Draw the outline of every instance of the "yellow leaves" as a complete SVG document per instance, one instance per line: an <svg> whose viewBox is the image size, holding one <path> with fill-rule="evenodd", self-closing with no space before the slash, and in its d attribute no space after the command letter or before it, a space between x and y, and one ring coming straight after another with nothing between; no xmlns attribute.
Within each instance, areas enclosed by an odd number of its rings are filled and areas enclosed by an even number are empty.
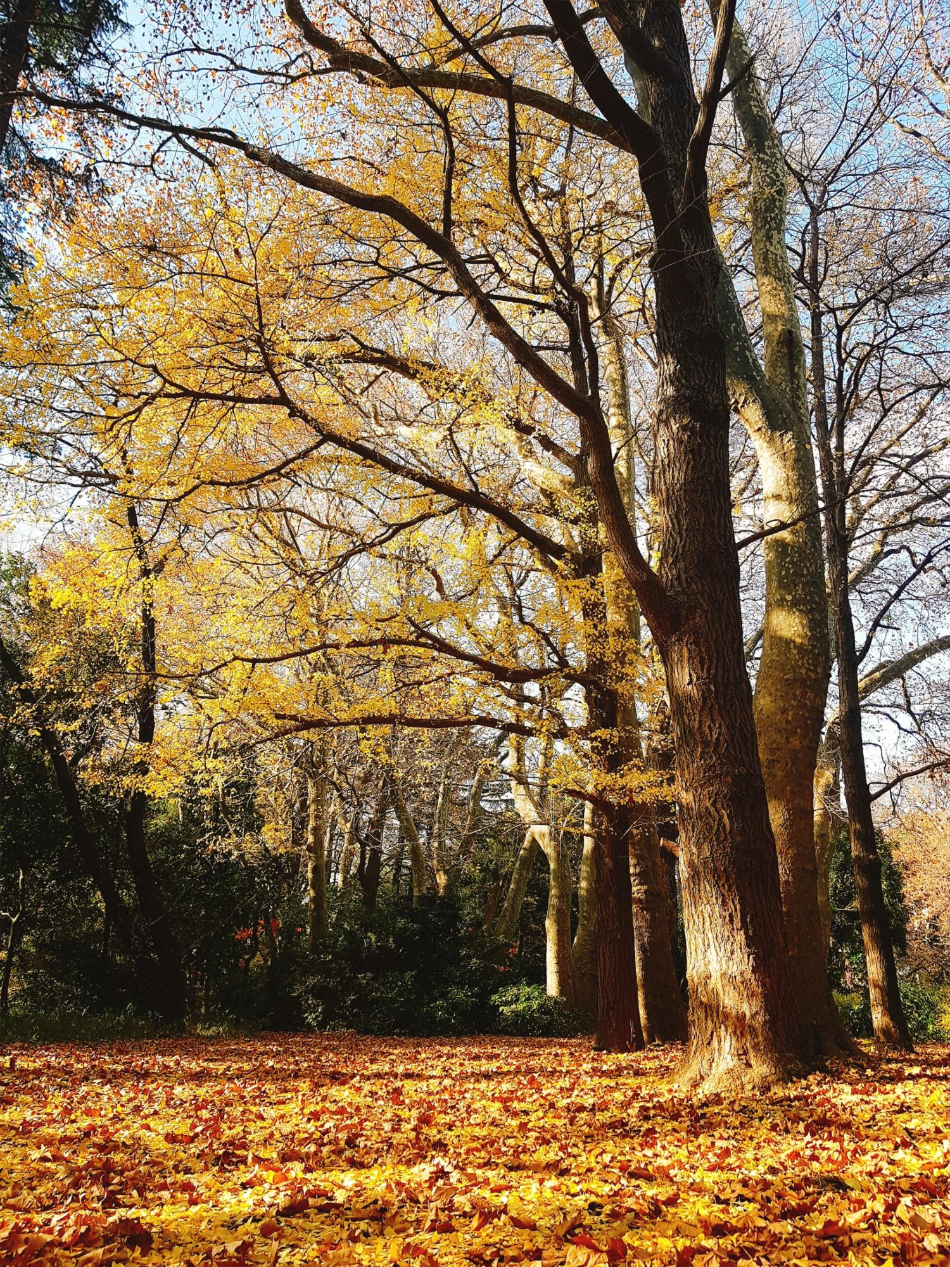
<svg viewBox="0 0 950 1267"><path fill-rule="evenodd" d="M885 1063L877 1080L849 1083L824 1074L754 1106L695 1105L670 1090L671 1052L612 1057L593 1054L584 1043L493 1039L437 1042L302 1036L230 1042L166 1042L98 1048L94 1062L81 1048L17 1049L17 1069L0 1071L0 1138L5 1164L0 1194L9 1214L0 1231L0 1257L20 1267L97 1261L222 1265L348 1263L356 1265L541 1263L548 1267L597 1267L627 1261L683 1267L833 1261L876 1267L888 1260L925 1267L947 1259L950 1179L941 1049L933 1049L906 1078ZM897 1163L888 1137L911 1121L916 1139ZM531 1164L538 1155L557 1159L539 1169Z"/></svg>

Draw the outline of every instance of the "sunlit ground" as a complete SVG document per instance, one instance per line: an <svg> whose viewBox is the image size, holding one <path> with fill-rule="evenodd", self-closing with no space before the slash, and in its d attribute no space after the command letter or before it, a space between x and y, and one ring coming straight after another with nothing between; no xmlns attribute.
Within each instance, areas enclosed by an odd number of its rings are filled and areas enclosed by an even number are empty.
<svg viewBox="0 0 950 1267"><path fill-rule="evenodd" d="M675 1264L836 1262L950 1263L950 1047L930 1047L911 1057L811 1078L769 1101L698 1106L671 1087L675 1051L628 1057L592 1055L587 1042L495 1039L432 1041L296 1035L237 1041L184 1041L7 1047L0 1059L0 1264L74 1263L311 1264L564 1262L575 1267L628 1260Z"/></svg>

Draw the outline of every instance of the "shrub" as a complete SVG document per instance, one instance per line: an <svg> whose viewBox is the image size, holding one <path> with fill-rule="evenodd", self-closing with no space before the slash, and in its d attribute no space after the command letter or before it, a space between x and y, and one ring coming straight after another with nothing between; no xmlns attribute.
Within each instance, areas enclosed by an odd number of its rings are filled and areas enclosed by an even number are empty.
<svg viewBox="0 0 950 1267"><path fill-rule="evenodd" d="M942 1040L950 1038L950 993L946 987L936 987L908 980L899 983L901 998L911 1037L914 1042ZM853 1037L862 1038L874 1037L869 997L866 992L835 993L835 1000L846 1028Z"/></svg>
<svg viewBox="0 0 950 1267"><path fill-rule="evenodd" d="M508 986L494 994L491 1001L498 1015L493 1028L498 1033L526 1037L564 1037L577 1035L587 1031L590 1027L582 1014L567 1008L561 1000L548 996L543 986L521 982Z"/></svg>

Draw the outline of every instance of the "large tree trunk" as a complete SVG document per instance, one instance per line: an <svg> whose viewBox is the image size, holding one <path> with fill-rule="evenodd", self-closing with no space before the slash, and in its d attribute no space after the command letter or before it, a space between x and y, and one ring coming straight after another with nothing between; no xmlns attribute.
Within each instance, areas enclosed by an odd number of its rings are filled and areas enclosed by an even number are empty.
<svg viewBox="0 0 950 1267"><path fill-rule="evenodd" d="M811 306L812 370L815 401L815 419L822 479L828 565L837 657L839 704L837 724L852 857L863 940L874 1033L880 1041L899 1048L912 1048L899 991L895 957L885 901L865 762L857 653L849 585L848 478L845 464L844 419L840 401L833 420L829 416L823 321L820 286L820 206L813 205L810 211L808 269Z"/></svg>
<svg viewBox="0 0 950 1267"><path fill-rule="evenodd" d="M706 197L702 121L693 88L690 52L677 0L635 0L633 36L625 25L625 8L612 0L603 9L629 57L638 64L640 102L656 141L652 151L644 139L638 151L641 181L657 235L651 263L655 290L657 373L654 420L655 490L661 521L659 591L629 539L629 521L620 517L615 488L605 469L602 445L593 450L593 480L606 525L660 649L667 677L677 769L683 905L689 959L690 1045L684 1077L704 1091L747 1091L788 1077L802 1068L801 1037L782 919L779 874L758 750L742 635L738 564L732 521L728 452L729 426L725 344L715 302L720 265ZM707 112L716 89L715 81L705 93ZM663 51L657 59L643 52L651 48Z"/></svg>
<svg viewBox="0 0 950 1267"><path fill-rule="evenodd" d="M741 27L735 23L727 63L728 73L738 80L732 97L752 174L751 237L765 352L764 373L753 351L731 279L723 268L718 302L727 340L730 394L756 448L762 481L764 524L771 534L763 540L766 588L762 648L754 701L758 744L778 858L786 935L807 1054L815 1058L837 1054L847 1042L828 985L821 948L817 869L814 850L813 782L830 674L827 609L815 462L812 449L803 342L787 247L787 176L781 139L775 127ZM711 0L710 8L717 14L721 0Z"/></svg>

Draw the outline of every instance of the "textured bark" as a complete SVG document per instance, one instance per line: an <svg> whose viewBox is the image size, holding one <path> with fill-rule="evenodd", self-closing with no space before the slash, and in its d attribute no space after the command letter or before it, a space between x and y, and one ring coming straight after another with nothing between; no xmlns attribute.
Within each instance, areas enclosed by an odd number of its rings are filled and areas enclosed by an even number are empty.
<svg viewBox="0 0 950 1267"><path fill-rule="evenodd" d="M670 920L654 808L645 798L632 804L624 817L629 824L628 841L639 1014L644 1039L647 1043L683 1040L687 1030L686 1009L681 998L673 956L673 944L669 936ZM603 358L608 400L607 418L613 450L618 456L616 472L628 517L634 522L635 445L621 332L599 292L597 306L604 334ZM640 615L635 596L612 553L607 552L602 563L610 657L615 669L614 678L622 677L624 667L640 653ZM616 709L620 754L623 765L643 768L644 758L636 700L629 680L617 694Z"/></svg>
<svg viewBox="0 0 950 1267"><path fill-rule="evenodd" d="M728 451L730 409L726 386L726 350L716 304L719 264L706 193L705 152L719 86L718 68L709 76L701 109L693 88L691 55L678 0L602 0L600 8L626 54L637 67L640 114L633 114L606 78L579 25L576 12L561 0L545 0L568 56L596 104L625 135L637 156L640 181L654 227L655 245L650 261L654 284L657 367L654 413L655 492L661 525L659 577L649 567L636 542L618 490L609 443L606 447L595 418L585 428L590 447L588 469L604 525L661 653L667 678L677 769L684 919L689 952L690 1048L684 1078L704 1092L751 1090L790 1077L802 1067L801 1035L783 927L778 867L759 757L742 635L738 564L732 525ZM725 24L717 36L717 50L729 33Z"/></svg>
<svg viewBox="0 0 950 1267"><path fill-rule="evenodd" d="M754 702L759 751L778 857L786 935L807 1055L815 1058L836 1054L846 1043L825 972L818 901L818 878L814 844L813 781L824 716L830 668L827 607L815 462L812 448L803 341L786 241L787 220L786 171L782 147L741 28L735 24L727 64L730 77L739 77L732 97L752 175L751 238L765 356L764 373L756 359L730 277L723 268L718 302L727 340L730 394L756 448L762 481L764 527L790 526L765 538L765 618Z"/></svg>
<svg viewBox="0 0 950 1267"><path fill-rule="evenodd" d="M822 312L820 298L820 227L819 206L811 206L807 268L811 298L812 373L815 399L815 419L822 479L829 580L836 644L839 703L837 724L843 783L848 813L850 841L875 1037L890 1046L910 1050L911 1042L899 992L895 956L885 901L865 762L860 697L859 670L849 585L848 483L845 463L844 418L839 405L832 419L829 411Z"/></svg>
<svg viewBox="0 0 950 1267"><path fill-rule="evenodd" d="M578 921L572 949L574 965L575 993L577 1006L592 1022L596 1021L598 1000L597 965L596 841L594 834L594 819L593 806L587 801L584 808L584 840L579 872L578 893Z"/></svg>

